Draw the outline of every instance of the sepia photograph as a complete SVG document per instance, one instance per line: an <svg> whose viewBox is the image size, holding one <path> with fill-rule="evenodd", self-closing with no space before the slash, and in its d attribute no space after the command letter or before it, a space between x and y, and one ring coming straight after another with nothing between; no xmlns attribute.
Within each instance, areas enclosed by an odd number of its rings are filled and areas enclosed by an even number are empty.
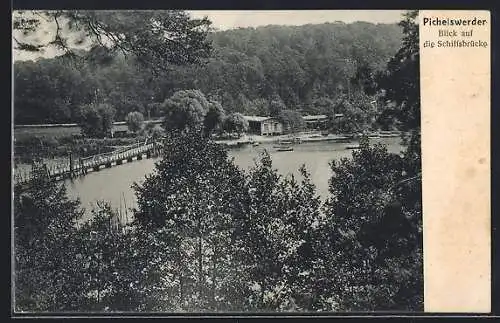
<svg viewBox="0 0 500 323"><path fill-rule="evenodd" d="M298 313L423 312L424 305L419 28L418 10L267 10L254 11L138 10L16 10L12 12L12 103L12 312L33 314L122 313Z"/></svg>

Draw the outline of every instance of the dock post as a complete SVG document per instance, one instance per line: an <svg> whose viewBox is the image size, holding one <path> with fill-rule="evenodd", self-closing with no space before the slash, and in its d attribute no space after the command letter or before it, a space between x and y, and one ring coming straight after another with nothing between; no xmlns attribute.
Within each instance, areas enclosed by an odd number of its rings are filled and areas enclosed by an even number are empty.
<svg viewBox="0 0 500 323"><path fill-rule="evenodd" d="M86 173L86 169L85 169L83 161L81 157L79 159L80 170L80 174L83 175Z"/></svg>
<svg viewBox="0 0 500 323"><path fill-rule="evenodd" d="M74 177L73 160L72 156L72 152L70 150L69 155L69 165L70 163L69 170L69 177L72 178Z"/></svg>
<svg viewBox="0 0 500 323"><path fill-rule="evenodd" d="M49 178L50 180L51 176L49 169L46 164L43 164L43 167L45 171L48 178Z"/></svg>

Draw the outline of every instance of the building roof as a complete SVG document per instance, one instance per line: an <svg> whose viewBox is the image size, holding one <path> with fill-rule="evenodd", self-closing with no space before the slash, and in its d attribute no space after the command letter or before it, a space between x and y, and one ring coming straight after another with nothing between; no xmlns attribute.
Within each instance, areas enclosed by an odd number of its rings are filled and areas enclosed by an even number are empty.
<svg viewBox="0 0 500 323"><path fill-rule="evenodd" d="M307 122L322 121L328 119L328 115L307 115L302 118ZM260 122L262 122L268 120L275 119L275 118L268 116L243 116L247 121ZM338 117L343 117L343 114L335 114L336 119Z"/></svg>
<svg viewBox="0 0 500 323"><path fill-rule="evenodd" d="M328 116L326 115L306 115L308 116L303 116L303 119L307 122L322 121L328 119ZM343 114L335 114L334 117L336 118L343 117Z"/></svg>
<svg viewBox="0 0 500 323"><path fill-rule="evenodd" d="M260 122L271 119L273 118L271 117L255 116L242 116L248 121Z"/></svg>
<svg viewBox="0 0 500 323"><path fill-rule="evenodd" d="M317 121L326 119L329 117L326 115L306 115L308 116L303 116L303 119L306 121Z"/></svg>

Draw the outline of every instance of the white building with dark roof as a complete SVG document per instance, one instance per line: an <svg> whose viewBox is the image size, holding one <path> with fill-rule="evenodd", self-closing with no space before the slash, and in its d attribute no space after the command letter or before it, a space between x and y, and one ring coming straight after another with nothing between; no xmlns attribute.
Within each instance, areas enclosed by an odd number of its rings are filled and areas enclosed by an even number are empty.
<svg viewBox="0 0 500 323"><path fill-rule="evenodd" d="M305 120L306 126L310 129L321 129L326 128L329 118L327 115L305 115L307 116L303 116L304 122ZM343 117L343 114L335 114L334 116L335 118L339 118Z"/></svg>
<svg viewBox="0 0 500 323"><path fill-rule="evenodd" d="M261 135L281 135L283 132L283 127L282 123L275 118L271 117L255 116L243 116L248 121L249 125L249 132L254 134Z"/></svg>

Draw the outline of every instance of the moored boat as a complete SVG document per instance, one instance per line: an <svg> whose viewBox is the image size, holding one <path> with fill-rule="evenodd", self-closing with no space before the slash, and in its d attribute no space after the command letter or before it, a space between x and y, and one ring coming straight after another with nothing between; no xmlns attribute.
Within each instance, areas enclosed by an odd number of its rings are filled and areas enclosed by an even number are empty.
<svg viewBox="0 0 500 323"><path fill-rule="evenodd" d="M284 152L285 151L293 151L293 147L289 146L280 146L282 147L278 147L277 146L276 151Z"/></svg>
<svg viewBox="0 0 500 323"><path fill-rule="evenodd" d="M292 146L293 144L293 142L291 141L285 140L281 140L277 142L273 147L274 148L280 148L285 146L289 147L287 146Z"/></svg>

